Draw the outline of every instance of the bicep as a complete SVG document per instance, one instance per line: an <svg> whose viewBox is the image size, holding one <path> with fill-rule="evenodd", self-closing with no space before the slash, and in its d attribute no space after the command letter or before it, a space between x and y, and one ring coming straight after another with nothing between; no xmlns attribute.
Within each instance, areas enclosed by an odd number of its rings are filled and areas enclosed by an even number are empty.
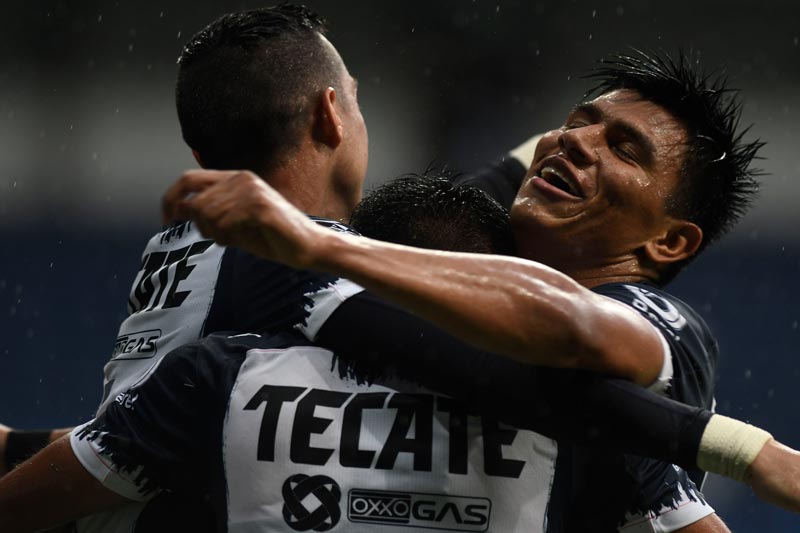
<svg viewBox="0 0 800 533"><path fill-rule="evenodd" d="M665 358L669 356L669 349L661 333L645 318L627 305L602 295L589 293L586 313L580 316L584 326L580 327L582 342L587 349L585 359L577 364L584 369L631 380L635 383L644 386L650 386L658 379L664 365Z"/></svg>
<svg viewBox="0 0 800 533"><path fill-rule="evenodd" d="M130 501L119 494L105 487L92 476L77 459L70 445L69 437L65 436L50 445L0 480L0 531L33 531L58 525Z"/></svg>

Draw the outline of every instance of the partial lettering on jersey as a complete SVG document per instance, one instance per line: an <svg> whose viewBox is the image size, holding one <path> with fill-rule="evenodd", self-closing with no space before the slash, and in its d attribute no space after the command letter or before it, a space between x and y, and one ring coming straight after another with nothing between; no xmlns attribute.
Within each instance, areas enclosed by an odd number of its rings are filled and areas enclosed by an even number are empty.
<svg viewBox="0 0 800 533"><path fill-rule="evenodd" d="M269 261L224 248L203 237L190 221L172 226L151 238L142 256L141 267L134 280L128 300L129 316L122 322L110 359L105 368L104 395L98 413L106 408L115 396L151 374L165 354L175 348L219 329L241 331L261 330L271 324L287 327L294 325L311 338L335 309L345 300L363 289L349 281L314 273L297 271ZM333 230L358 235L343 223L317 217L310 217L315 222Z"/></svg>
<svg viewBox="0 0 800 533"><path fill-rule="evenodd" d="M104 398L97 412L102 412L115 397L149 375L157 366L162 356L175 348L198 338L212 301L220 265L225 249L204 238L191 222L185 222L174 226L152 237L143 253L141 267L133 283L129 298L129 316L122 322L110 360L105 366Z"/></svg>
<svg viewBox="0 0 800 533"><path fill-rule="evenodd" d="M650 291L640 286L628 285L623 286L632 293L634 297L631 303L634 308L645 314L653 321L662 325L661 329L671 335L676 340L680 340L680 331L686 326L687 322L675 306L669 300Z"/></svg>
<svg viewBox="0 0 800 533"><path fill-rule="evenodd" d="M552 439L469 415L451 399L420 388L392 383L366 385L339 378L329 351L314 347L299 346L286 349L248 349L237 374L211 368L207 376L231 375L228 392L215 390L202 397L192 396L192 403L207 405L209 397L221 405L217 420L209 420L211 412L185 422L186 408L169 403L188 403L180 396L206 390L207 384L193 376L191 392L186 385L186 367L164 364L156 371L159 376L118 399L102 419L73 434L72 446L89 471L102 481L109 478L107 463L118 457L125 458L111 470L129 468L153 473L151 461L163 471L172 461L198 456L191 446L212 446L215 436L198 434L223 427L221 450L222 469L206 465L202 472L224 472L224 502L228 531L312 531L370 532L467 531L544 532L557 451ZM132 460L131 449L145 449L138 465ZM154 417L163 432L151 432ZM180 441L181 454L169 448ZM156 458L148 459L147 454L163 449ZM185 464L175 467L175 472L185 472ZM141 478L137 486L148 486Z"/></svg>

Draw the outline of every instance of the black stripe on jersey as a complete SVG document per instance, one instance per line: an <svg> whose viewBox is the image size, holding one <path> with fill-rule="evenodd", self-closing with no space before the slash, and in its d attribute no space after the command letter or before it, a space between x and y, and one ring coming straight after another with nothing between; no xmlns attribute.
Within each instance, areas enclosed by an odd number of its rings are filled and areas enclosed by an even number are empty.
<svg viewBox="0 0 800 533"><path fill-rule="evenodd" d="M202 330L202 336L219 331L256 332L275 332L284 331L300 324L305 324L315 301L306 295L331 286L339 277L308 270L299 270L266 260L235 248L227 248L223 257L212 304ZM354 235L359 234L342 223L317 217L309 217L318 224L338 231Z"/></svg>

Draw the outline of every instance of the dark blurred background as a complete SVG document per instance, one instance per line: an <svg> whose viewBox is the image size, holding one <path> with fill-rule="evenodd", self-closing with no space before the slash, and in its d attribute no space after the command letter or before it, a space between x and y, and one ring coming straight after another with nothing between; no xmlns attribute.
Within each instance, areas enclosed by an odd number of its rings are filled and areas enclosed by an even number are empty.
<svg viewBox="0 0 800 533"><path fill-rule="evenodd" d="M673 291L697 307L717 333L722 347L717 410L765 426L781 439L800 448L797 410L800 340L800 265L798 160L800 72L800 5L795 1L682 1L554 2L466 0L385 2L341 1L306 2L330 20L331 38L360 82L360 99L370 131L369 187L399 173L422 170L432 162L445 163L454 170L469 170L494 158L532 134L557 126L587 85L579 76L602 54L629 47L697 50L706 65L725 70L746 99L744 122L756 124L749 135L769 141L759 164L767 173L760 202L732 234L705 254L673 285ZM253 2L97 1L4 3L0 30L0 406L0 422L23 427L73 425L90 417L100 397L102 367L112 348L130 284L147 236L159 229L158 200L167 185L194 162L182 141L173 107L174 64L184 41L220 13L261 5ZM713 477L706 485L706 494L734 531L798 531L800 519L758 503L747 488Z"/></svg>

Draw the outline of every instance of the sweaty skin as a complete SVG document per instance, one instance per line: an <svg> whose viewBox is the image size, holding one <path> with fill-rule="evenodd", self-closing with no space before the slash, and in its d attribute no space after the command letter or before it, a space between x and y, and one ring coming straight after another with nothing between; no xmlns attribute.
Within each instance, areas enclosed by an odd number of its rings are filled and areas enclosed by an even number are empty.
<svg viewBox="0 0 800 533"><path fill-rule="evenodd" d="M235 245L262 256L294 267L322 270L346 277L424 317L437 316L439 325L480 346L490 347L493 352L499 352L491 331L485 336L477 329L483 322L470 322L469 314L502 305L510 313L503 321L495 311L486 317L492 326L515 334L513 340L498 339L506 353L522 360L532 356L520 347L525 345L526 337L517 335L520 322L531 316L524 306L514 307L514 297L527 297L536 305L554 301L553 294L566 293L575 286L565 283L539 297L531 297L541 282L536 276L552 276L558 282L562 282L562 276L547 267L519 259L419 250L332 232L316 225L255 176L246 172L218 172L198 170L185 173L165 194L163 208L164 220L193 219L204 234L225 245ZM800 512L800 454L773 440L768 442L749 469L749 483L760 498L790 511ZM447 295L454 286L476 291L484 301L452 295L435 302L419 302L419 295L441 291ZM466 317L442 318L439 313L465 310ZM412 277L402 266L405 261L413 265L413 281L409 281L406 276ZM511 292L511 296L500 295L496 275L502 280L500 286ZM440 278L429 279L427 275L445 272ZM558 334L548 331L547 338L558 338ZM574 357L561 365L576 364Z"/></svg>

